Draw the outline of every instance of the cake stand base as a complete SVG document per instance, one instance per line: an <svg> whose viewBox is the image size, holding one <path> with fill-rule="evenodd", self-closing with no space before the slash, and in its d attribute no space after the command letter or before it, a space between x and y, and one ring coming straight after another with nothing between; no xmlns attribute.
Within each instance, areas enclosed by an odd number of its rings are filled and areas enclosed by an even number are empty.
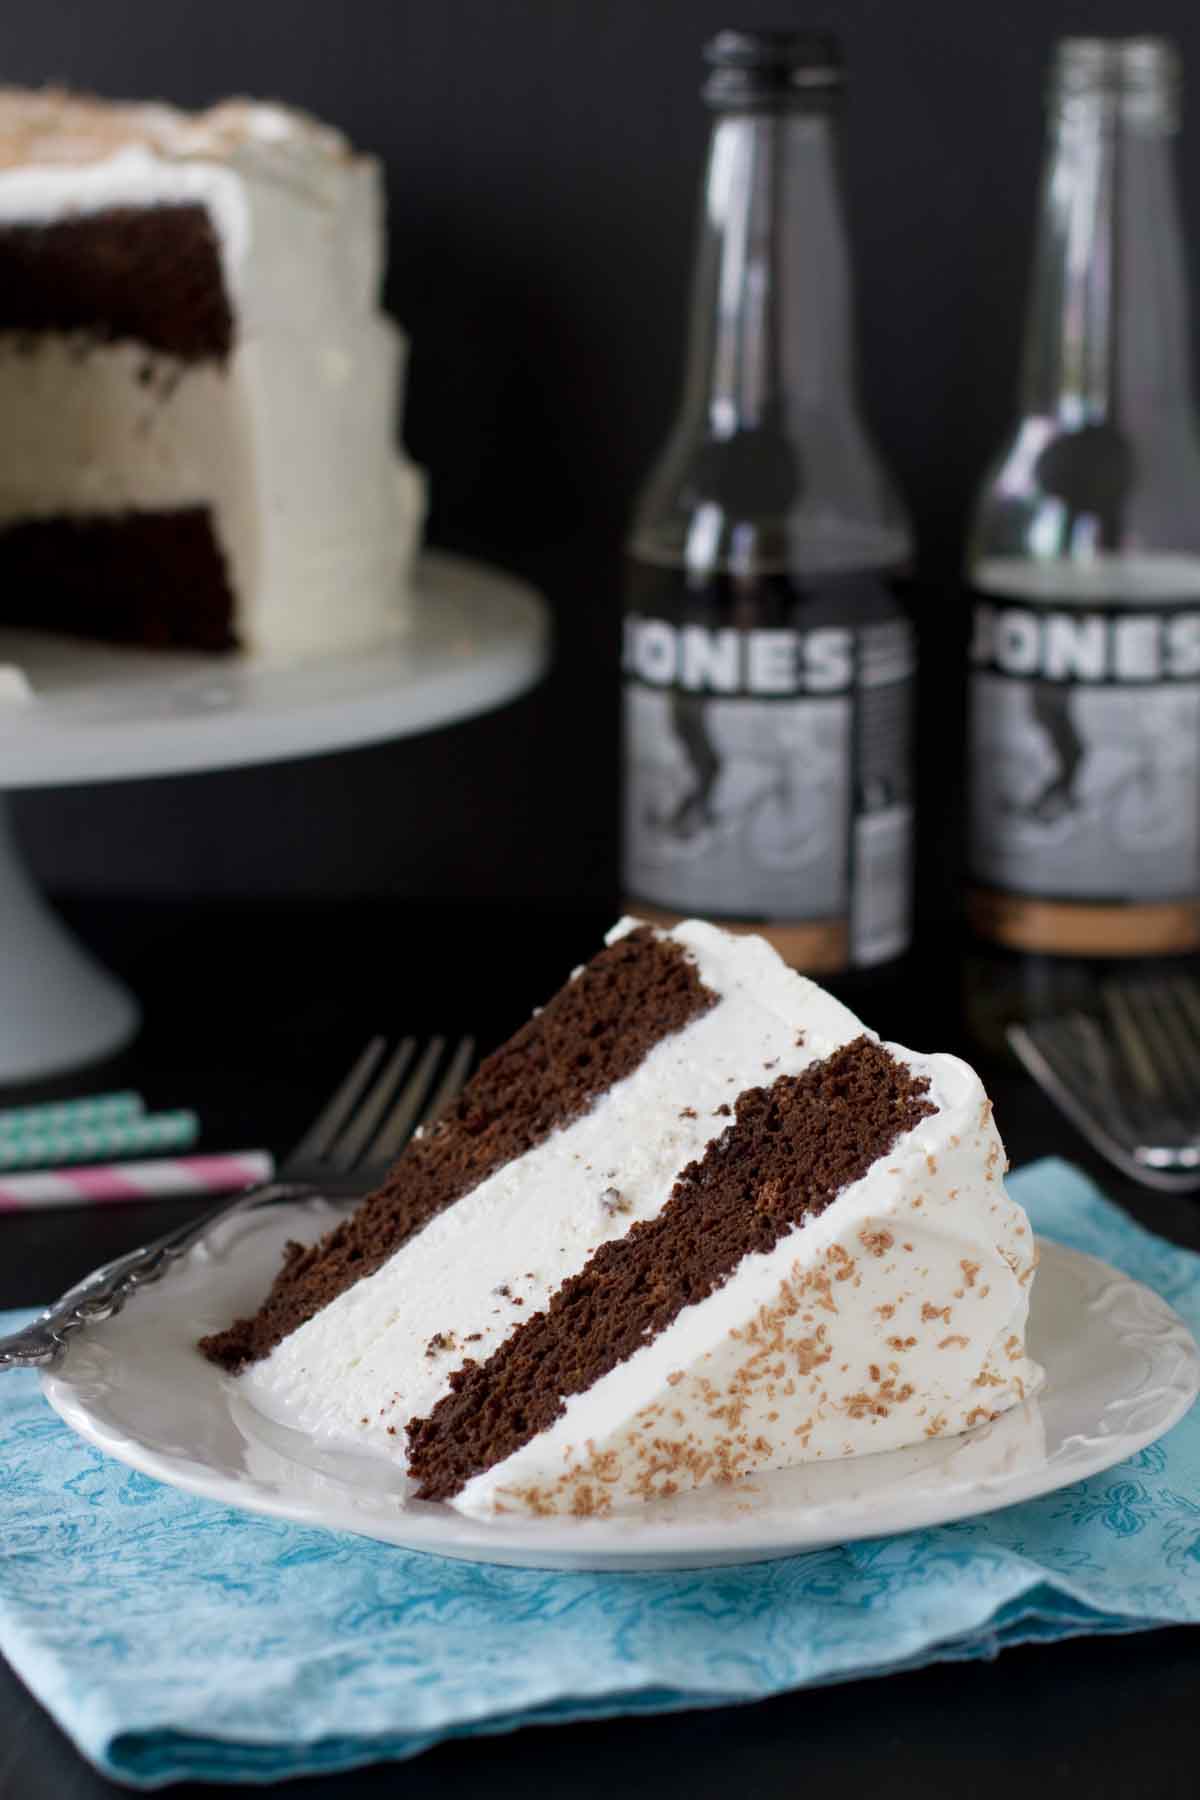
<svg viewBox="0 0 1200 1800"><path fill-rule="evenodd" d="M0 794L0 1085L42 1079L98 1061L125 1046L138 1029L139 1013L133 998L74 941L38 892L22 862L12 829L8 802Z"/></svg>
<svg viewBox="0 0 1200 1800"><path fill-rule="evenodd" d="M8 791L235 768L394 740L454 724L511 701L539 680L549 661L549 621L544 601L524 583L480 564L441 552L425 552L415 572L412 627L366 650L293 664L130 649L14 630L0 631L0 667L8 662L26 673L33 697L0 704L0 769ZM18 855L0 791L0 1084L37 1080L94 1062L124 1046L138 1027L135 1002L72 941L34 887Z"/></svg>

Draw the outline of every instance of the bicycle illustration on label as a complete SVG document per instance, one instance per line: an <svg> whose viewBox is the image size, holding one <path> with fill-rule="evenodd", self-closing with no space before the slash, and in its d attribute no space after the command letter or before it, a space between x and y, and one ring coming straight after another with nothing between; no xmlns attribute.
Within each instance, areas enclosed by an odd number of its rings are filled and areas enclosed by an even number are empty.
<svg viewBox="0 0 1200 1800"><path fill-rule="evenodd" d="M1048 682L1015 683L977 677L974 720L972 864L977 877L1034 892L1103 896L1120 890L1132 899L1166 897L1194 889L1200 848L1194 802L1200 758L1200 697L1194 689L1140 691L1090 690Z"/></svg>
<svg viewBox="0 0 1200 1800"><path fill-rule="evenodd" d="M828 875L839 876L846 830L848 705L843 698L795 705L642 691L634 693L628 715L626 829L630 863L649 899L672 879L679 904L776 904L776 877L789 877L789 893L799 872L820 869L820 887L833 889Z"/></svg>

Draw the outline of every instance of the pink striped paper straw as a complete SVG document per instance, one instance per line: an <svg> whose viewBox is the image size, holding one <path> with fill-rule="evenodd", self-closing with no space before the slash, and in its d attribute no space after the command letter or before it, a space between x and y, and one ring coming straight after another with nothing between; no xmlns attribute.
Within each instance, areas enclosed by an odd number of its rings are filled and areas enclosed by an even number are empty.
<svg viewBox="0 0 1200 1800"><path fill-rule="evenodd" d="M78 1166L40 1173L0 1178L0 1213L84 1206L113 1202L177 1197L182 1195L227 1193L272 1179L274 1161L269 1152L253 1150L230 1153L143 1160L103 1165Z"/></svg>

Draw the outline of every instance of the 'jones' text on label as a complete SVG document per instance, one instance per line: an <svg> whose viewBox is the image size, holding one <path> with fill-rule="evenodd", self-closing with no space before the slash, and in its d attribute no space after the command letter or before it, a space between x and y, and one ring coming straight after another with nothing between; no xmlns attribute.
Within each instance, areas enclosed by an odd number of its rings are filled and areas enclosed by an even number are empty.
<svg viewBox="0 0 1200 1800"><path fill-rule="evenodd" d="M666 621L634 615L626 618L624 629L624 665L626 673L651 686L722 695L785 696L801 694L835 694L850 689L854 678L854 632L836 625L809 630L710 628L694 624L676 626Z"/></svg>
<svg viewBox="0 0 1200 1800"><path fill-rule="evenodd" d="M1200 679L1200 610L1107 612L1041 608L979 602L975 607L971 660L975 667L993 669L1005 675L1068 683L1131 684Z"/></svg>

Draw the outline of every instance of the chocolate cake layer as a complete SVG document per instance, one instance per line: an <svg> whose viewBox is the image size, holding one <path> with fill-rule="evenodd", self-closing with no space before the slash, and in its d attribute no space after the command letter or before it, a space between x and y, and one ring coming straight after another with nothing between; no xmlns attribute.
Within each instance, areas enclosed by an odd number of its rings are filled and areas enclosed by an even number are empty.
<svg viewBox="0 0 1200 1800"><path fill-rule="evenodd" d="M132 341L187 361L228 358L233 339L233 318L223 279L218 243L207 209L191 203L113 208L39 224L27 223L0 225L0 331L81 333L100 342Z"/></svg>
<svg viewBox="0 0 1200 1800"><path fill-rule="evenodd" d="M0 528L0 625L46 630L147 647L218 652L234 649L233 598L223 557L207 507L26 520Z"/></svg>
<svg viewBox="0 0 1200 1800"><path fill-rule="evenodd" d="M694 965L682 947L642 927L608 945L503 1047L487 1059L446 1116L405 1150L385 1185L314 1247L289 1244L285 1262L260 1312L201 1342L203 1353L232 1372L259 1358L349 1287L378 1270L407 1240L441 1210L585 1112L599 1096L635 1070L655 1045L713 1006L717 997L701 983Z"/></svg>
<svg viewBox="0 0 1200 1800"><path fill-rule="evenodd" d="M746 1256L769 1251L796 1225L819 1213L889 1151L898 1138L935 1110L925 1097L929 1082L917 1078L865 1035L799 1074L743 1093L736 1103L734 1121L679 1177L662 1212L599 1248L580 1272L562 1284L545 1310L524 1323L483 1363L466 1362L451 1378L451 1391L426 1418L408 1424L409 1466L422 1499L445 1500L458 1493L473 1476L495 1466L551 1425L565 1410L565 1398L583 1392L663 1331L685 1308L701 1301L725 1283Z"/></svg>

